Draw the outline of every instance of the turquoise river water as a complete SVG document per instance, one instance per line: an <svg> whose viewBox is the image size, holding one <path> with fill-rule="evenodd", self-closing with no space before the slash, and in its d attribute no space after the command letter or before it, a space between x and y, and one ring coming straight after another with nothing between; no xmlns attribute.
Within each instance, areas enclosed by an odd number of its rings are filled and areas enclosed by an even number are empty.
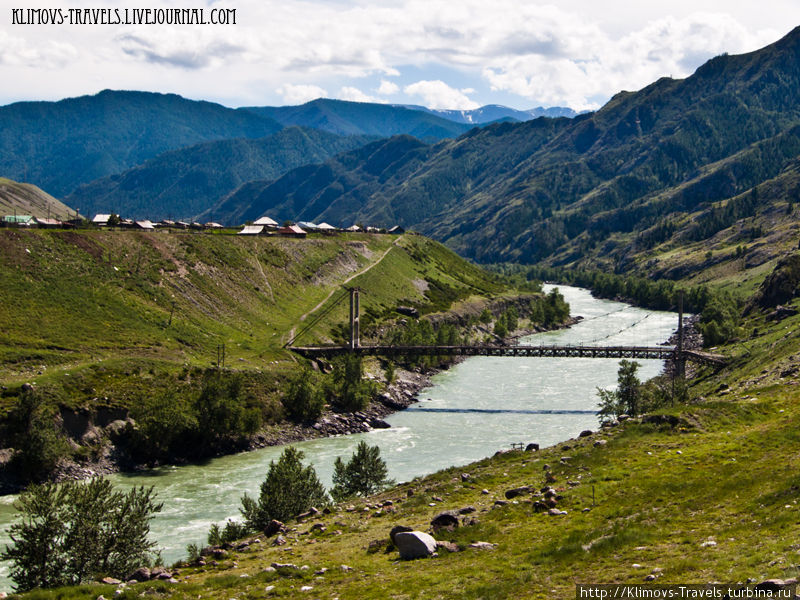
<svg viewBox="0 0 800 600"><path fill-rule="evenodd" d="M597 387L614 387L619 361L611 359L473 357L433 377L433 385L419 393L420 402L387 418L392 428L361 434L322 439L296 444L314 466L323 483L330 485L335 457L349 457L360 439L379 446L392 478L401 482L448 467L467 464L517 443L537 442L544 447L575 436L583 429L597 429ZM116 486L154 485L165 509L152 522L152 537L158 541L166 564L184 557L187 543L204 544L210 524L239 516L240 497L246 492L256 497L270 462L280 455L282 447L275 447L219 458L200 465L168 467L137 474L117 474L110 477ZM665 341L677 326L677 314L644 310L617 302L595 299L585 289L558 286L571 307L571 314L584 317L583 321L568 329L533 335L520 341L524 344L656 345ZM0 549L10 541L6 529L14 521L13 496L0 497ZM658 360L640 360L639 376L643 380L658 374L664 365ZM0 564L0 590L11 591L7 565Z"/></svg>

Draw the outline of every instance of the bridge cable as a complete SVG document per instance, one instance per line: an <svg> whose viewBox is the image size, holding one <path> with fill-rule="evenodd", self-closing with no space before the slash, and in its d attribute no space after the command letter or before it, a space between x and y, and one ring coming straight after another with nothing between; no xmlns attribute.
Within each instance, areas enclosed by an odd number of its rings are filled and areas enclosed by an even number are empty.
<svg viewBox="0 0 800 600"><path fill-rule="evenodd" d="M349 290L345 290L341 296L333 302L325 309L315 317L302 329L291 338L283 347L285 348L292 345L296 340L315 326L324 318L334 310L345 298L349 296Z"/></svg>

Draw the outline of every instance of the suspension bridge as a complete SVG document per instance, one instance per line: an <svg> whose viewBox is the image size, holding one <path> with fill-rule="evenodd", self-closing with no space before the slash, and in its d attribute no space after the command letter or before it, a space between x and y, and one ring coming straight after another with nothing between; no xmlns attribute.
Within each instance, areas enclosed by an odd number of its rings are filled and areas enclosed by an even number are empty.
<svg viewBox="0 0 800 600"><path fill-rule="evenodd" d="M361 345L360 340L360 288L347 288L350 296L350 343L342 345L294 346L295 341L334 309L347 295L345 294L329 306L291 339L284 347L307 358L316 359L323 358L328 359L336 356L350 353L362 356L400 357L405 356L484 356L541 358L545 357L570 358L651 359L674 361L678 375L685 374L685 363L689 361L701 364L720 366L728 362L725 356L684 349L683 313L681 301L679 307L677 345L670 346L589 345L514 345L492 344L452 345ZM638 324L644 318L628 327Z"/></svg>

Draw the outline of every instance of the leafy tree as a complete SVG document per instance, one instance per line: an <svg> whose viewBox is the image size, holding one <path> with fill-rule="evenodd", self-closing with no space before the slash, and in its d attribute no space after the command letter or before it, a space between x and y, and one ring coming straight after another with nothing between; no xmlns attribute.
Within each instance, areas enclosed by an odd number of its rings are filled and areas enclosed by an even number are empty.
<svg viewBox="0 0 800 600"><path fill-rule="evenodd" d="M277 462L271 461L266 478L261 487L258 501L245 494L242 498L241 512L248 527L253 530L263 531L272 519L286 521L316 505L327 504L328 500L326 492L319 480L313 466L304 467L302 463L304 456L303 452L289 445L284 451Z"/></svg>
<svg viewBox="0 0 800 600"><path fill-rule="evenodd" d="M369 496L394 482L386 477L388 472L385 461L380 457L380 450L378 446L369 446L362 439L347 464L339 457L335 460L333 479L334 486L331 491L332 497L338 502L353 496Z"/></svg>
<svg viewBox="0 0 800 600"><path fill-rule="evenodd" d="M481 313L479 317L480 322L484 324L489 324L492 320L492 313L487 309L489 308L485 308Z"/></svg>
<svg viewBox="0 0 800 600"><path fill-rule="evenodd" d="M58 433L55 424L55 407L47 403L39 391L32 386L26 386L22 391L18 403L8 416L11 443L17 450L13 458L13 466L21 478L28 481L41 481L54 469L59 459L68 453L68 446L63 436Z"/></svg>
<svg viewBox="0 0 800 600"><path fill-rule="evenodd" d="M386 364L384 371L386 382L390 384L394 383L396 379L396 375L394 361L393 363L390 359Z"/></svg>
<svg viewBox="0 0 800 600"><path fill-rule="evenodd" d="M317 376L307 367L295 375L287 385L286 392L281 401L289 418L298 422L315 422L322 413L325 402L324 396L320 388Z"/></svg>
<svg viewBox="0 0 800 600"><path fill-rule="evenodd" d="M634 416L642 413L642 385L636 374L640 364L635 361L630 361L623 359L619 364L616 390L609 390L597 389L600 399L598 415L602 421L612 420L623 414Z"/></svg>
<svg viewBox="0 0 800 600"><path fill-rule="evenodd" d="M133 415L138 426L130 432L130 451L140 459L148 461L169 456L172 451L187 443L187 437L197 429L197 419L190 402L181 395L173 391L169 391L163 394L145 397L134 406Z"/></svg>
<svg viewBox="0 0 800 600"><path fill-rule="evenodd" d="M349 353L335 360L332 376L327 385L327 394L329 403L339 410L347 412L356 412L365 408L376 391L375 387L372 382L363 380L363 365L361 356Z"/></svg>
<svg viewBox="0 0 800 600"><path fill-rule="evenodd" d="M211 370L206 373L201 391L194 404L194 409L203 443L215 444L225 439L243 438L255 432L261 424L261 416L257 408L248 408L248 403L243 391L241 378L237 376L230 376Z"/></svg>
<svg viewBox="0 0 800 600"><path fill-rule="evenodd" d="M501 315L501 317L497 319L495 323L494 330L495 335L499 337L504 337L508 334L508 330L504 316L505 315Z"/></svg>
<svg viewBox="0 0 800 600"><path fill-rule="evenodd" d="M114 490L110 482L101 478L95 478L86 483L70 482L60 485L49 483L32 486L15 501L15 507L22 515L22 520L10 527L10 535L13 545L7 546L1 557L12 562L11 577L18 591L26 591L34 588L78 584L104 574L125 580L137 567L152 563L155 543L148 540L150 519L162 509L162 504L156 503L153 488L134 488L126 493Z"/></svg>

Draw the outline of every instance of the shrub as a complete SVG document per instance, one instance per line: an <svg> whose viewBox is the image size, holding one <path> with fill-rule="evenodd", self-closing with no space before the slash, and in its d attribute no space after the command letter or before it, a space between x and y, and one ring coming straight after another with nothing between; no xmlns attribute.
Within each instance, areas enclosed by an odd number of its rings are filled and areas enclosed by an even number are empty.
<svg viewBox="0 0 800 600"><path fill-rule="evenodd" d="M341 457L337 457L334 466L333 482L334 486L331 491L332 497L338 502L353 496L367 496L375 493L394 482L387 478L387 469L385 461L380 457L380 450L378 446L369 446L362 440L346 465Z"/></svg>
<svg viewBox="0 0 800 600"><path fill-rule="evenodd" d="M296 422L314 422L322 413L325 402L324 396L320 388L317 376L310 369L306 368L294 376L287 385L286 392L281 401L288 417Z"/></svg>
<svg viewBox="0 0 800 600"><path fill-rule="evenodd" d="M346 354L334 361L334 367L331 380L327 384L327 395L329 403L339 410L346 412L354 412L365 409L371 398L377 391L373 382L363 380L363 364L360 356L353 354Z"/></svg>
<svg viewBox="0 0 800 600"><path fill-rule="evenodd" d="M13 458L13 467L23 481L41 481L55 468L59 459L68 453L68 447L65 439L57 430L55 424L55 407L47 404L40 392L31 386L27 386L22 391L17 405L9 415L8 420L11 437L10 442L17 450Z"/></svg>
<svg viewBox="0 0 800 600"><path fill-rule="evenodd" d="M277 463L271 461L265 481L261 485L258 502L246 494L242 498L241 512L248 527L253 530L263 531L271 520L285 521L307 511L313 506L328 503L327 495L312 466L304 467L302 463L304 453L290 445L284 450Z"/></svg>
<svg viewBox="0 0 800 600"><path fill-rule="evenodd" d="M208 544L214 546L220 546L228 542L231 542L247 536L250 532L250 528L245 524L229 519L222 530L215 522L211 525L207 539Z"/></svg>
<svg viewBox="0 0 800 600"><path fill-rule="evenodd" d="M636 374L640 364L635 361L630 361L623 359L619 364L617 383L617 389L612 391L608 390L598 389L600 399L598 415L601 421L606 421L614 419L623 414L635 416L641 413L642 385Z"/></svg>
<svg viewBox="0 0 800 600"><path fill-rule="evenodd" d="M133 412L137 427L131 431L130 444L131 452L140 459L146 461L167 457L175 450L186 444L187 439L197 428L197 419L189 402L173 391L159 395L146 397L135 405Z"/></svg>
<svg viewBox="0 0 800 600"><path fill-rule="evenodd" d="M208 371L204 378L201 391L194 404L194 409L202 442L212 445L224 439L241 439L257 431L261 423L261 413L255 408L248 408L240 376L227 376L215 371Z"/></svg>
<svg viewBox="0 0 800 600"><path fill-rule="evenodd" d="M22 520L12 525L9 531L13 544L3 552L2 559L12 561L11 576L19 592L35 588L78 584L104 574L125 580L137 567L152 563L155 543L148 540L149 523L155 513L160 512L162 505L156 503L153 488L133 488L127 493L115 491L108 480L96 478L86 483L70 482L60 485L49 483L32 486L15 501L15 508L22 513Z"/></svg>

